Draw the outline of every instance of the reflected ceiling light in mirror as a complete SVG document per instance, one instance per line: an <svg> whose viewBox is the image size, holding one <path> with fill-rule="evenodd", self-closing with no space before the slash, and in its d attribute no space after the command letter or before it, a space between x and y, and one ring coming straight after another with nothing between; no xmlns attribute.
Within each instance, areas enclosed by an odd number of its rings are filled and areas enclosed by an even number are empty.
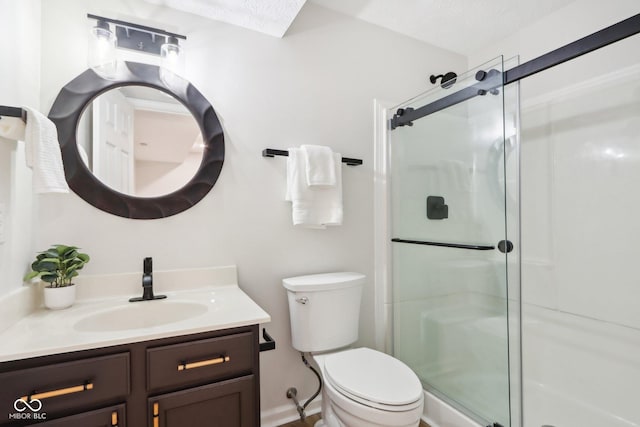
<svg viewBox="0 0 640 427"><path fill-rule="evenodd" d="M198 134L198 135L195 139L193 144L190 149L190 153L202 153L206 147L202 138L202 134Z"/></svg>
<svg viewBox="0 0 640 427"><path fill-rule="evenodd" d="M92 31L93 36L89 54L89 66L101 74L105 61L97 57L101 51L97 46L98 43L103 43L106 36L110 36L109 41L112 53L112 64L116 63L116 54L115 49L125 49L154 56L160 58L160 66L174 74L182 75L183 49L179 43L179 39L187 40L185 36L173 33L160 29L109 18L88 14L87 18L96 20L97 24ZM113 24L115 28L115 35L111 30L109 24ZM157 58L148 62L158 64Z"/></svg>
<svg viewBox="0 0 640 427"><path fill-rule="evenodd" d="M116 38L110 27L109 23L105 20L99 19L95 26L91 28L91 32L90 41L88 47L88 65L102 75L106 77L114 75L116 71Z"/></svg>

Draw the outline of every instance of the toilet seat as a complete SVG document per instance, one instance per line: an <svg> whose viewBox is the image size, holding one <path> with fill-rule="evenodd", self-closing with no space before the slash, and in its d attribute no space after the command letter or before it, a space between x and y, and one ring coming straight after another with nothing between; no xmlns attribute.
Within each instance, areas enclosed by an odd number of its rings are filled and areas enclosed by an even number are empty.
<svg viewBox="0 0 640 427"><path fill-rule="evenodd" d="M385 411L394 412L407 411L422 405L422 385L414 372L406 365L400 361L388 355L369 348L358 348L327 355L324 361L324 370L328 381L335 390L350 399L364 405Z"/></svg>

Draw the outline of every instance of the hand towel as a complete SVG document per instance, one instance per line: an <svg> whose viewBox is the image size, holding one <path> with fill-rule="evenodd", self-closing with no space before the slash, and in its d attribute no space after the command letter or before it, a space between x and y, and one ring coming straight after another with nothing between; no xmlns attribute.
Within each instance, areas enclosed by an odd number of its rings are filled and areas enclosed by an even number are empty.
<svg viewBox="0 0 640 427"><path fill-rule="evenodd" d="M36 193L69 193L69 188L65 178L60 147L58 140L55 124L37 110L27 107L23 107L27 112L27 122L25 130L25 154L27 166L33 169L33 188Z"/></svg>
<svg viewBox="0 0 640 427"><path fill-rule="evenodd" d="M16 117L2 117L0 120L0 137L16 141L24 139L25 129L25 124L22 118Z"/></svg>
<svg viewBox="0 0 640 427"><path fill-rule="evenodd" d="M292 203L292 219L294 225L309 228L318 228L322 229L329 225L341 225L343 217L341 171L341 154L333 153L334 158L336 183L333 187L308 186L306 182L306 160L305 152L300 148L289 148L289 155L287 159L287 192L286 199Z"/></svg>
<svg viewBox="0 0 640 427"><path fill-rule="evenodd" d="M314 145L302 145L301 147L306 157L306 182L308 186L336 186L336 169L333 152L330 147Z"/></svg>

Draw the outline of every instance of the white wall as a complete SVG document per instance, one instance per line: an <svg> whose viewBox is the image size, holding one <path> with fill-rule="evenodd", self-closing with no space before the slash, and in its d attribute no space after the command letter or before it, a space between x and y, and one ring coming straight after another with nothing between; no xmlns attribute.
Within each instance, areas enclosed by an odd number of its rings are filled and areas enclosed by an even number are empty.
<svg viewBox="0 0 640 427"><path fill-rule="evenodd" d="M522 95L521 189L524 409L525 427L541 425L628 426L640 423L635 386L640 380L640 319L637 308L640 292L638 284L636 243L640 237L636 213L640 207L640 197L635 190L640 179L639 157L640 135L640 37L636 36L527 79L521 83ZM481 63L501 53L507 57L520 52L523 62L638 13L638 1L626 0L604 3L592 0L579 0L470 58L470 65Z"/></svg>
<svg viewBox="0 0 640 427"><path fill-rule="evenodd" d="M158 195L163 195L179 189L192 178L199 167L202 157L202 153L189 153L181 163L136 160L134 169L135 183L135 194L141 197L154 197Z"/></svg>
<svg viewBox="0 0 640 427"><path fill-rule="evenodd" d="M303 399L315 390L315 377L303 366L290 343L288 309L281 279L288 276L338 270L357 270L373 278L373 98L401 101L427 88L429 74L451 69L461 71L467 66L464 58L308 3L283 40L137 1L116 1L48 0L43 2L42 109L47 111L61 87L86 68L87 12L159 27L188 35L186 77L211 101L225 129L226 156L222 174L210 194L194 208L171 218L145 221L128 220L100 212L75 196L42 196L38 219L42 227L35 246L40 248L55 242L77 244L93 257L85 272L93 274L140 271L143 257L154 256L156 269L166 269L238 264L240 286L273 316L268 330L277 341L278 350L262 354L262 411L275 411L281 405L291 406L284 393L289 386L296 386ZM322 231L292 228L289 204L284 201L285 158L261 158L262 148L284 148L305 143L326 144L347 156L364 159L364 166L343 167L345 217L343 226ZM373 344L373 281L366 286L362 305L361 344Z"/></svg>
<svg viewBox="0 0 640 427"><path fill-rule="evenodd" d="M22 283L22 278L33 255L33 245L32 236L37 232L32 226L32 210L31 173L24 162L24 143L0 138L0 203L3 207L4 217L0 219L4 224L4 236L0 237L0 295L19 288ZM17 2L12 0L0 0L0 36L4 41L0 46L0 105L39 108L40 101L40 0L26 0Z"/></svg>

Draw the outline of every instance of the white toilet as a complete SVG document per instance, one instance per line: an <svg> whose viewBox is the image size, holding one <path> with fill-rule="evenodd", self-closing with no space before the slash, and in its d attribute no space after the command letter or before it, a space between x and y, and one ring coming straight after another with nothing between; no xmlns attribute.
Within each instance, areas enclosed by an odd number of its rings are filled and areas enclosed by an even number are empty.
<svg viewBox="0 0 640 427"><path fill-rule="evenodd" d="M423 392L421 384L414 372L402 362L386 354L367 348L345 348L358 339L359 316L362 287L366 278L363 274L351 272L340 272L302 276L284 279L282 284L287 290L291 324L293 347L302 352L309 352L320 368L323 380L322 403L322 418L315 427L418 427L423 409Z"/></svg>

